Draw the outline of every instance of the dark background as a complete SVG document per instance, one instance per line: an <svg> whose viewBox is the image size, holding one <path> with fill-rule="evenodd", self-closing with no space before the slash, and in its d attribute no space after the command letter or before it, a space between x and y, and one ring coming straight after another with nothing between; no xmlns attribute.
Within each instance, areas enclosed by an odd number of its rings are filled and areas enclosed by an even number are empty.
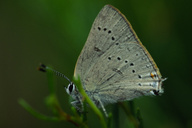
<svg viewBox="0 0 192 128"><path fill-rule="evenodd" d="M3 128L7 127L22 128L26 127L31 128L38 128L42 127L51 128L55 127L60 128L74 126L67 122L49 122L36 119L21 107L18 103L18 98L23 98L38 111L47 115L51 115L51 113L44 104L44 99L49 93L47 83L46 75L36 70L40 62L51 65L56 69L63 73L71 79L73 75L74 67L78 56L85 42L92 24L100 9L106 4L111 4L120 10L127 18L131 23L138 36L153 57L155 61L160 69L162 76L168 78L164 83L165 93L159 97L143 97L135 100L135 106L140 108L145 128L177 128L192 127L192 105L191 101L192 96L191 71L191 49L192 45L191 40L192 27L191 23L192 13L192 3L188 0L179 1L171 0L115 0L59 0L2 0L0 3L0 90L0 127ZM64 110L71 113L67 95L64 90L63 86L68 84L67 80L57 79L57 95ZM90 118L90 123L94 126L95 119ZM123 123L128 122L124 118ZM91 111L89 115L91 118Z"/></svg>

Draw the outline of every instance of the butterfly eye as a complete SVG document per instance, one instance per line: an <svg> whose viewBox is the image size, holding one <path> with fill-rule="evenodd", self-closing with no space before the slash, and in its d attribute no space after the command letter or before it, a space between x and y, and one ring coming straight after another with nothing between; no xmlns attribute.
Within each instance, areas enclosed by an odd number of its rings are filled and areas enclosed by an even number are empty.
<svg viewBox="0 0 192 128"><path fill-rule="evenodd" d="M73 84L70 84L69 87L69 92L71 93L73 89Z"/></svg>
<svg viewBox="0 0 192 128"><path fill-rule="evenodd" d="M75 90L74 84L72 83L70 83L66 89L66 91L69 95L70 94Z"/></svg>

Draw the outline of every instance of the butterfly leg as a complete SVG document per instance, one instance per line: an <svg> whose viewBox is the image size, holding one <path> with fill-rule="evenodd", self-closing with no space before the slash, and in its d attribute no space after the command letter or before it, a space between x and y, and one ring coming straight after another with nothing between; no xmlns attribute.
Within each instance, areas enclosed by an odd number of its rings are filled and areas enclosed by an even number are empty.
<svg viewBox="0 0 192 128"><path fill-rule="evenodd" d="M79 106L80 102L78 101L74 101L70 103L73 105L71 106L73 106L78 110L76 111L82 112L81 108Z"/></svg>
<svg viewBox="0 0 192 128"><path fill-rule="evenodd" d="M84 110L83 102L80 97L81 96L77 96L78 102L80 102L81 106L82 113Z"/></svg>
<svg viewBox="0 0 192 128"><path fill-rule="evenodd" d="M97 101L98 100L100 105L103 110L104 114L105 112L106 117L108 117L108 115L104 106L100 99L98 97Z"/></svg>

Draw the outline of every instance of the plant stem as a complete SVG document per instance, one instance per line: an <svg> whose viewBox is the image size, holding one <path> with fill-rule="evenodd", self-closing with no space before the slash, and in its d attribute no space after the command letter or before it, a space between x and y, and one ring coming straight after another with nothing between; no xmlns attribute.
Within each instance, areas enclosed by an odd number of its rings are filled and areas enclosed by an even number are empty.
<svg viewBox="0 0 192 128"><path fill-rule="evenodd" d="M83 99L85 99L88 104L89 104L92 109L98 116L103 127L103 128L107 128L107 126L105 122L104 118L101 112L92 101L88 96L84 90L81 83L80 78L79 76L77 79L75 77L74 80L75 84L77 87L79 91L83 97Z"/></svg>

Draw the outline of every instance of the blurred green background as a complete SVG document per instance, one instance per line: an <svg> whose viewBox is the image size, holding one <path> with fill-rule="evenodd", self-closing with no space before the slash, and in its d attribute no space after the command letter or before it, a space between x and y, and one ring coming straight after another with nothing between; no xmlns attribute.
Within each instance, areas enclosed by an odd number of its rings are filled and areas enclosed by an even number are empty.
<svg viewBox="0 0 192 128"><path fill-rule="evenodd" d="M51 128L75 127L67 122L49 122L36 119L21 107L18 103L18 98L23 98L31 105L40 112L51 116L51 113L44 104L44 99L49 93L47 83L46 75L36 70L40 62L49 64L72 79L75 63L85 42L92 24L100 9L106 4L111 4L120 10L127 18L131 23L138 36L153 57L159 68L164 78L168 78L164 83L165 93L159 97L142 97L134 100L135 106L140 108L145 128L181 128L192 127L192 106L191 59L191 51L192 45L191 40L192 26L191 22L192 14L192 2L188 0L179 1L171 0L96 0L18 0L2 0L0 3L0 83L0 127L3 128L7 127L22 128L26 127L31 128L38 128L42 127ZM71 113L67 95L63 86L69 83L65 80L57 78L57 95L64 110ZM95 118L90 118L90 125L94 127ZM126 123L128 119L124 118L121 123ZM91 117L91 111L88 115Z"/></svg>

